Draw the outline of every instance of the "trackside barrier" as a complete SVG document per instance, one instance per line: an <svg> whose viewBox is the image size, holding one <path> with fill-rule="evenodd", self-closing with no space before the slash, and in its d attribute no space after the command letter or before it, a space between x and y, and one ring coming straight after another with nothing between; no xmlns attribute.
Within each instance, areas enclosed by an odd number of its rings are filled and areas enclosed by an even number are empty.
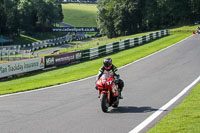
<svg viewBox="0 0 200 133"><path fill-rule="evenodd" d="M44 57L40 57L42 58L37 58L25 60L18 61L14 62L4 63L5 64L0 64L0 78L6 77L18 74L34 71L42 69L44 69L45 64L44 63Z"/></svg>
<svg viewBox="0 0 200 133"><path fill-rule="evenodd" d="M33 71L38 70L42 70L42 69L54 66L64 65L75 62L80 61L86 61L100 57L105 56L105 55L121 51L127 49L139 46L159 38L169 35L169 30L162 30L162 31L151 33L147 35L135 38L127 39L128 40L123 40L119 42L112 43L97 47L74 52L57 54L58 55L47 56L39 58L30 59L12 62L11 62L0 64L0 78L8 77L10 76L19 74Z"/></svg>
<svg viewBox="0 0 200 133"><path fill-rule="evenodd" d="M21 47L25 49L28 48L32 50L33 51L48 47L50 47L62 44L69 42L71 42L73 40L73 36L68 33L68 34L62 37L54 38L55 39L44 40L39 42L35 42L30 44L25 44L21 46Z"/></svg>
<svg viewBox="0 0 200 133"><path fill-rule="evenodd" d="M81 51L81 60L83 60L83 61L92 59L97 58L102 56L106 56L104 55L109 54L121 51L122 50L128 49L130 48L139 46L159 38L166 36L170 34L168 29L166 30L164 30L146 35L140 37L134 38L129 39L118 42L117 42L110 44L105 45L98 47L88 49Z"/></svg>
<svg viewBox="0 0 200 133"><path fill-rule="evenodd" d="M46 68L49 67L62 65L72 63L70 62L74 62L81 59L81 55L80 51L77 52L63 53L55 55L49 56L45 56L45 66Z"/></svg>
<svg viewBox="0 0 200 133"><path fill-rule="evenodd" d="M20 51L21 47L22 46L15 45L11 45L13 46L0 46L0 56L13 55L20 54L21 50Z"/></svg>

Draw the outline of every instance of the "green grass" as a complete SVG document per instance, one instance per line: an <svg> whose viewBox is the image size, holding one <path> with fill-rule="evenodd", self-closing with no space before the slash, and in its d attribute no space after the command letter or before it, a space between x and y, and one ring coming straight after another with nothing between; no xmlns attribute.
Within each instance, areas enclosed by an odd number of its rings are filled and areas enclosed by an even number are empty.
<svg viewBox="0 0 200 133"><path fill-rule="evenodd" d="M184 100L179 106L172 110L172 112L162 119L155 127L148 131L148 133L200 133L200 84L198 84Z"/></svg>
<svg viewBox="0 0 200 133"><path fill-rule="evenodd" d="M69 47L65 49L60 50L59 53L74 51L76 51L86 49L97 47L111 43L118 42L121 40L129 39L131 38L138 37L149 34L149 33L156 32L154 31L150 32L141 33L137 34L128 36L123 36L115 38L112 38L110 39L105 36L91 41L87 42L81 44L76 46L77 47Z"/></svg>
<svg viewBox="0 0 200 133"><path fill-rule="evenodd" d="M187 26L176 26L176 27L171 29L171 33L191 33L191 35L194 30L196 32L198 26L200 26L200 25L189 25Z"/></svg>
<svg viewBox="0 0 200 133"><path fill-rule="evenodd" d="M30 40L33 40L35 42L42 41L37 39L36 39L32 37L26 35L20 34L20 36L26 38Z"/></svg>
<svg viewBox="0 0 200 133"><path fill-rule="evenodd" d="M62 4L64 18L63 22L65 22L77 27L97 27L96 19L97 9L96 4ZM66 33L64 32L48 32L42 33L36 32L38 33L33 33L30 35L25 35L21 34L20 36L13 39L14 40L13 44L16 45L28 44L39 41L49 39L60 37L66 35Z"/></svg>
<svg viewBox="0 0 200 133"><path fill-rule="evenodd" d="M37 41L36 40L36 39L31 38L33 37L22 35L21 33L21 35L14 38L13 40L13 42L14 40L13 45L18 45L29 44Z"/></svg>
<svg viewBox="0 0 200 133"><path fill-rule="evenodd" d="M80 79L97 74L99 68L102 64L103 57L95 60L89 61L82 63L47 71L41 72L37 72L26 74L25 76L2 81L0 81L0 95L30 90L53 85L64 83L71 81ZM162 120L161 120L159 124L150 130L149 133L199 133L200 131L200 96L200 84L192 90L190 95L176 108ZM184 26L178 27L171 29L171 35L144 45L142 46L119 52L115 54L108 56L113 59L113 63L118 67L122 66L136 60L141 58L166 47L171 45L187 37L192 34L192 31L196 31L196 27L200 25L193 26ZM71 24L78 27L91 27L96 26L96 11L97 13L96 5L86 5L70 4L64 5L63 3L64 22ZM95 44L103 45L125 39L135 37L143 35L141 33L140 35L121 37L110 39L108 39L105 37L84 44L84 49L89 47L93 47L98 46ZM39 40L43 40L39 37L31 37ZM34 41L29 38L24 37L28 40L31 41ZM85 7L88 11L83 10ZM83 45L79 47L83 47Z"/></svg>
<svg viewBox="0 0 200 133"><path fill-rule="evenodd" d="M70 24L76 27L97 27L96 19L97 9L96 4L62 4L63 14L64 14L64 18L63 22Z"/></svg>
<svg viewBox="0 0 200 133"><path fill-rule="evenodd" d="M96 75L98 72L99 67L103 64L102 63L103 58L100 58L100 59L89 61L82 63L49 71L31 73L26 75L27 76L12 79L5 81L1 81L0 84L0 95L4 94L17 92L22 91L30 90L43 87L50 86L67 82L84 78L89 76ZM119 67L136 60L148 55L159 50L171 45L189 36L191 34L174 34L150 43L145 45L127 50L111 55L110 56L113 60L114 64L118 67Z"/></svg>
<svg viewBox="0 0 200 133"><path fill-rule="evenodd" d="M30 90L53 85L64 83L71 81L80 79L97 74L99 68L102 64L103 57L95 60L89 61L82 63L64 67L64 66L57 69L41 72L37 72L26 74L25 76L8 80L0 81L0 95L5 94L17 92ZM200 107L200 83L183 102L169 114L156 126L149 131L149 133L199 133L200 131L200 111L199 113ZM134 61L150 54L167 47L191 35L190 31L194 30L198 26L189 26L191 27L186 27L174 29L171 35L152 42L138 47L116 53L109 56L113 59L114 64L119 67ZM137 37L142 35L136 35ZM122 39L127 38L126 36ZM107 41L109 40L104 40Z"/></svg>
<svg viewBox="0 0 200 133"><path fill-rule="evenodd" d="M67 34L64 32L48 32L42 33L36 32L38 33L33 33L32 35L28 35L20 34L21 35L16 37L12 40L14 41L13 44L14 45L18 45L29 44L34 42L38 42L44 40L55 38L64 36L65 35Z"/></svg>
<svg viewBox="0 0 200 133"><path fill-rule="evenodd" d="M111 43L118 42L121 40L129 39L131 38L138 37L149 34L150 33L154 32L156 31L153 31L149 32L141 33L137 34L128 36L123 36L115 38L112 38L110 39L105 36L94 40L92 41L87 42L80 45L78 45L75 47L71 47L64 49L60 50L59 53L66 52L68 52L76 50L76 51L80 50L87 49L100 46ZM193 25L191 26L186 26L178 27L170 29L170 33L173 34L186 34L184 33L188 34L192 34L192 31L195 31L198 25Z"/></svg>
<svg viewBox="0 0 200 133"><path fill-rule="evenodd" d="M200 84L198 84L184 100L180 105L175 108L166 116L154 127L147 132L150 133L200 133L200 101ZM188 26L178 27L171 30L171 33L175 34L180 33L192 33L194 30L195 32L198 25L194 25L192 26Z"/></svg>
<svg viewBox="0 0 200 133"><path fill-rule="evenodd" d="M59 37L61 37L67 34L66 32L43 32L45 33L39 32L41 33L36 33L31 36L34 38L40 40L44 40L51 39Z"/></svg>
<svg viewBox="0 0 200 133"><path fill-rule="evenodd" d="M7 61L1 61L0 59L0 64L3 63L9 62Z"/></svg>
<svg viewBox="0 0 200 133"><path fill-rule="evenodd" d="M96 19L97 9L96 4L62 4L64 18L63 22L70 24L77 27L97 27ZM49 39L60 37L66 35L66 33L64 32L49 32L41 33L37 32L39 33L34 33L31 35L25 35L21 34L20 36L13 39L14 41L14 43L12 44L17 45L28 44L39 41Z"/></svg>

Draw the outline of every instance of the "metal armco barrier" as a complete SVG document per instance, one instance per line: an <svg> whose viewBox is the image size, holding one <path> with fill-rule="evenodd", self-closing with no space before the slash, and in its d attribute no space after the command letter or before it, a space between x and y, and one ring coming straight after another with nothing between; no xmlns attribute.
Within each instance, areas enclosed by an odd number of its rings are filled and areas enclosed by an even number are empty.
<svg viewBox="0 0 200 133"><path fill-rule="evenodd" d="M133 38L110 44L109 44L102 46L88 49L81 51L82 55L81 60L83 60L83 61L92 59L97 58L103 56L107 55L105 54L110 54L116 52L118 52L122 50L128 49L130 48L139 46L159 38L169 35L169 30L164 30L157 32L148 34L148 35L143 36L135 38Z"/></svg>
<svg viewBox="0 0 200 133"><path fill-rule="evenodd" d="M93 48L87 49L80 51L72 52L68 53L64 53L56 55L48 56L40 58L30 59L26 60L0 64L0 78L18 74L21 73L33 71L43 69L49 67L55 66L64 65L74 62L81 61L86 61L104 56L108 54L109 54L121 51L127 49L139 46L159 38L169 35L169 30L162 30L162 31L151 33L147 35L135 38L133 38L105 45Z"/></svg>
<svg viewBox="0 0 200 133"><path fill-rule="evenodd" d="M62 44L69 42L71 42L73 40L73 36L68 33L68 34L62 37L52 39L40 41L41 42L36 42L29 44L25 44L21 46L23 49L31 49L33 51L48 47L56 46Z"/></svg>

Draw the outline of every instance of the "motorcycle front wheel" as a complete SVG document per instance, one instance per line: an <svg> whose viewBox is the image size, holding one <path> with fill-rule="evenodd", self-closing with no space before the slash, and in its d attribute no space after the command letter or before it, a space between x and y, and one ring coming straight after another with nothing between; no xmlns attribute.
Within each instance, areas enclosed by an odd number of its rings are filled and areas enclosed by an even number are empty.
<svg viewBox="0 0 200 133"><path fill-rule="evenodd" d="M109 105L107 101L107 94L106 93L102 93L101 96L100 100L101 98L101 107L103 112L107 112L108 110L108 106L109 108L108 104Z"/></svg>

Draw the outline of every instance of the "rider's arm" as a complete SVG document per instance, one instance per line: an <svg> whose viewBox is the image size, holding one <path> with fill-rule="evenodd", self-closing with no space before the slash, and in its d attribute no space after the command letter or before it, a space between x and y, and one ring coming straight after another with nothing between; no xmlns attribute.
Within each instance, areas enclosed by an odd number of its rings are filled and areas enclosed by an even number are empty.
<svg viewBox="0 0 200 133"><path fill-rule="evenodd" d="M117 67L116 67L113 65L114 78L117 79L121 78L120 77Z"/></svg>
<svg viewBox="0 0 200 133"><path fill-rule="evenodd" d="M104 70L103 71L103 67L102 66L99 70L98 76L97 76L96 80L99 80L102 75Z"/></svg>

